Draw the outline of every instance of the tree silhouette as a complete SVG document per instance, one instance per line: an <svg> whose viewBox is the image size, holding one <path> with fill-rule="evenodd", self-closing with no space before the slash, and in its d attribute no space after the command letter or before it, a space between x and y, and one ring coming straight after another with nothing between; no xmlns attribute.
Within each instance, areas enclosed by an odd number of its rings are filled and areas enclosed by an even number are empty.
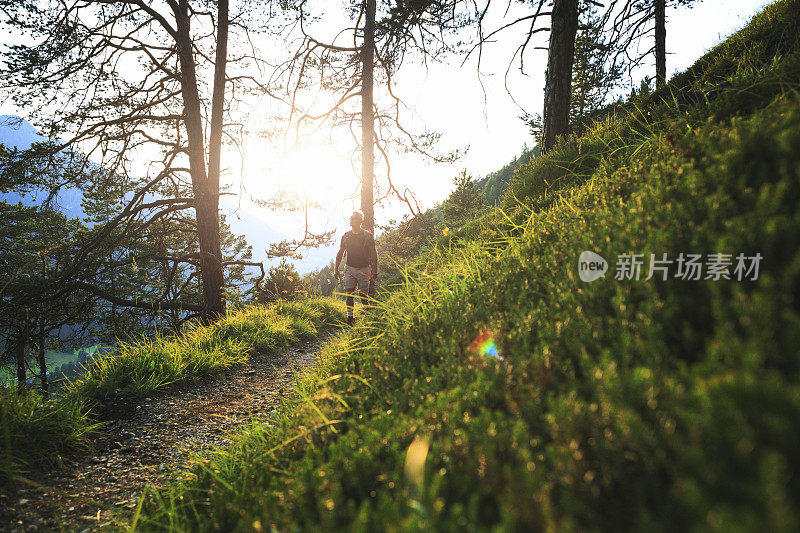
<svg viewBox="0 0 800 533"><path fill-rule="evenodd" d="M618 56L624 56L631 69L638 66L652 55L655 60L655 75L656 87L662 87L666 82L666 8L691 7L698 0L612 0L608 5L605 18L610 30L606 41L616 47ZM635 52L636 46L641 40L649 38L653 33L653 45L647 48L642 52Z"/></svg>
<svg viewBox="0 0 800 533"><path fill-rule="evenodd" d="M62 179L48 182L54 191L69 186L98 190L121 186L127 192L114 217L82 244L86 246L57 283L89 292L123 306L194 311L209 319L225 313L223 259L221 248L219 208L222 135L234 138L224 123L238 101L235 90L254 81L246 69L256 61L254 52L244 48L232 59L228 59L228 33L235 30L243 43L248 41L248 4L241 4L239 13L229 14L228 0L210 2L171 0L150 3L140 0L14 1L0 1L2 27L24 37L3 51L2 87L16 105L30 112L30 119L54 142L38 144L12 158L9 166L28 166L34 161L58 160L59 154L83 154L82 171L98 166L103 172L90 172L93 183L87 184L87 172L61 173ZM195 266L202 283L202 301L122 301L88 280L75 283L91 262L89 258L117 232L125 233L132 225L147 226L189 209L195 214L174 221L196 234L199 249L194 256L170 257L172 261ZM232 65L242 70L236 74L231 73ZM210 77L210 94L205 90Z"/></svg>

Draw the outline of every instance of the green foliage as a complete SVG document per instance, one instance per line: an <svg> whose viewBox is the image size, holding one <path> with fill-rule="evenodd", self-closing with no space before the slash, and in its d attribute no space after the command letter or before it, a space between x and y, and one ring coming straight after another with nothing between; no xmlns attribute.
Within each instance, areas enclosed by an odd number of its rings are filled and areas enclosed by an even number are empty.
<svg viewBox="0 0 800 533"><path fill-rule="evenodd" d="M282 258L279 264L270 268L267 275L262 283L263 291L256 292L256 301L264 303L273 302L282 299L292 299L308 295L308 290L303 279L298 273L294 264L289 262L284 258Z"/></svg>
<svg viewBox="0 0 800 533"><path fill-rule="evenodd" d="M12 205L2 200L0 204L0 241L3 245L0 255L0 365L8 362L19 343L30 334L36 335L32 322L36 322L43 316L56 323L74 324L89 318L84 310L80 309L80 299L68 294L61 299L34 303L29 295L36 294L48 281L57 264L69 261L74 253L69 244L84 229L80 223L52 210L29 207L20 204Z"/></svg>
<svg viewBox="0 0 800 533"><path fill-rule="evenodd" d="M0 240L3 244L0 257L0 364L7 364L15 347L24 342L28 354L43 334L46 347L63 349L94 343L114 343L117 338L156 333L159 328L178 331L191 314L179 309L170 310L137 308L137 303L179 301L195 305L201 298L201 286L196 259L199 249L195 227L192 221L163 217L148 221L136 219L124 228L110 228L106 225L124 209L127 181L116 182L107 173L96 170L82 174L82 206L86 214L85 220L70 219L45 203L36 207L0 202ZM20 168L0 158L0 175L15 170L14 179L9 179L16 193L34 198L49 189L55 195L61 185L40 166L15 153L22 160ZM244 238L232 234L225 218L220 216L220 237L224 260L250 259L251 251ZM244 266L232 264L225 268L226 301L234 306L244 299L242 286L251 280ZM48 163L59 170L59 175L75 173L62 157ZM112 304L97 296L98 292L123 300L128 305ZM175 257L187 258L188 262L175 261Z"/></svg>
<svg viewBox="0 0 800 533"><path fill-rule="evenodd" d="M33 392L21 392L12 387L0 389L0 450L0 485L8 483L14 475L22 473L26 468L60 463L63 456L71 455L88 449L89 439L98 429L98 425L90 421L85 411L79 403L68 400L48 400Z"/></svg>
<svg viewBox="0 0 800 533"><path fill-rule="evenodd" d="M445 200L435 208L423 212L412 218L406 217L399 221L392 220L385 226L376 244L380 261L380 279L393 278L403 266L418 256L422 250L456 232L482 216L486 210L484 195L477 182L464 170L452 180L455 188Z"/></svg>
<svg viewBox="0 0 800 533"><path fill-rule="evenodd" d="M334 275L334 266L332 261L330 264L322 268L304 275L302 278L303 283L307 288L310 294L316 296L330 296L334 293L337 281Z"/></svg>
<svg viewBox="0 0 800 533"><path fill-rule="evenodd" d="M453 182L456 188L442 204L440 208L442 218L442 222L446 228L458 228L463 226L468 222L477 218L483 214L484 208L484 197L482 192L476 185L475 181L468 175L465 169L462 173L455 177Z"/></svg>
<svg viewBox="0 0 800 533"><path fill-rule="evenodd" d="M581 132L592 114L605 106L612 92L623 85L623 70L622 65L612 60L613 48L610 44L604 42L602 22L597 8L591 4L580 5L579 22L579 29L576 35L572 73L569 120L571 131Z"/></svg>
<svg viewBox="0 0 800 533"><path fill-rule="evenodd" d="M424 247L443 231L442 223L439 215L436 210L432 209L421 213L413 218L405 218L399 221L392 220L386 226L382 227L382 232L376 243L379 260L379 278L383 279L395 275L401 267L416 257Z"/></svg>
<svg viewBox="0 0 800 533"><path fill-rule="evenodd" d="M480 239L465 239L456 246L428 248L404 273L404 281L355 329L325 347L318 366L299 381L296 391L268 424L256 424L196 471L194 479L150 494L138 523L140 529L203 530L510 530L746 530L794 531L800 528L800 461L795 449L800 435L800 365L796 355L800 332L800 309L797 304L800 251L800 110L795 55L774 60L754 42L739 51L749 66L734 62L715 76L731 89L704 103L655 100L638 112L604 122L521 170L511 188L529 204L486 218ZM761 253L764 259L758 281L602 280L584 284L577 276L577 259L582 250L593 250L610 259L622 253ZM756 29L783 42L797 42L798 0L783 0L752 22ZM504 362L470 350L474 338L491 333ZM737 117L731 99L761 102L744 106Z"/></svg>
<svg viewBox="0 0 800 533"><path fill-rule="evenodd" d="M486 211L485 199L482 189L464 169L453 181L455 188L445 200L434 208L421 213L411 219L406 217L399 221L392 220L385 226L376 244L380 261L380 277L393 279L402 267L417 257L423 249L443 240L448 240L448 235L454 234L482 216Z"/></svg>
<svg viewBox="0 0 800 533"><path fill-rule="evenodd" d="M515 156L513 160L500 169L477 181L476 185L483 190L485 200L487 204L493 206L502 198L514 176L517 169L531 161L531 159L539 155L539 150L538 146L529 149L527 145L523 147L521 155Z"/></svg>

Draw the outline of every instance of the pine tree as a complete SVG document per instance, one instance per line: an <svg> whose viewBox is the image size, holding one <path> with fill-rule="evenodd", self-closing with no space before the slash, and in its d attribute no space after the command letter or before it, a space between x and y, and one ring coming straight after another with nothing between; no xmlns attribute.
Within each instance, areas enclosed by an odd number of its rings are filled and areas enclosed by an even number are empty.
<svg viewBox="0 0 800 533"><path fill-rule="evenodd" d="M23 35L18 44L3 49L1 74L14 102L26 111L43 133L57 142L36 145L15 160L22 166L35 159L78 153L77 145L88 146L85 165L102 167L106 180L98 180L99 190L122 181L128 195L106 227L84 243L87 249L70 275L89 270L83 259L96 254L88 248L101 246L111 234L124 233L143 219L155 221L178 211L192 211L199 252L196 257L175 257L195 268L202 287L202 301L149 301L150 308L198 309L207 320L224 314L224 260L221 248L219 207L222 134L226 117L236 102L233 89L254 83L252 75L233 76L230 71L234 66L252 67L253 54L238 55L229 61L227 50L228 30L249 33L243 20L253 21L250 4L240 4L241 12L229 14L228 0L209 2L178 0L157 4L142 1L60 2L53 0L23 2L0 0L0 23L4 30ZM152 174L141 176L130 169L141 153L150 154ZM62 173L65 178L54 187L80 186L81 176ZM109 293L83 279L81 289L93 291L96 297L104 298ZM203 94L210 80L210 94Z"/></svg>
<svg viewBox="0 0 800 533"><path fill-rule="evenodd" d="M604 41L604 30L602 20L597 8L591 4L583 4L579 17L579 28L576 36L572 77L570 105L570 128L574 133L582 130L591 114L605 106L613 90L621 86L623 75L622 65L612 61L613 47Z"/></svg>
<svg viewBox="0 0 800 533"><path fill-rule="evenodd" d="M466 170L464 170L454 178L455 189L441 205L442 221L445 226L451 230L462 227L468 222L478 217L481 212L485 207L485 199L483 193L477 186L472 177L468 175Z"/></svg>

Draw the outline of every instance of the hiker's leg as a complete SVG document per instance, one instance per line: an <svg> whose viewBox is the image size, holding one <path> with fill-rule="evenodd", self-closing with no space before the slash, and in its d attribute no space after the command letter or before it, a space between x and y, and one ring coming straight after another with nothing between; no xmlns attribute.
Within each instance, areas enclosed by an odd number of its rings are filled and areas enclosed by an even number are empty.
<svg viewBox="0 0 800 533"><path fill-rule="evenodd" d="M354 293L357 288L357 280L353 277L352 272L349 266L345 267L343 282L343 287L346 293L347 324L352 325L354 321Z"/></svg>
<svg viewBox="0 0 800 533"><path fill-rule="evenodd" d="M369 298L367 293L363 291L360 291L359 296L360 294L360 299L366 313L370 308Z"/></svg>
<svg viewBox="0 0 800 533"><path fill-rule="evenodd" d="M345 289L347 292L346 300L347 318L347 323L352 325L354 318L354 300L355 286L351 289Z"/></svg>
<svg viewBox="0 0 800 533"><path fill-rule="evenodd" d="M370 307L369 302L368 292L369 286L369 276L370 278L369 270L365 268L359 272L358 285L357 287L360 299L365 311L368 311Z"/></svg>
<svg viewBox="0 0 800 533"><path fill-rule="evenodd" d="M347 286L350 284L345 283L344 289L347 294L344 301L347 308L347 325L352 326L355 319L355 295L358 285ZM347 277L345 277L345 281L347 281Z"/></svg>

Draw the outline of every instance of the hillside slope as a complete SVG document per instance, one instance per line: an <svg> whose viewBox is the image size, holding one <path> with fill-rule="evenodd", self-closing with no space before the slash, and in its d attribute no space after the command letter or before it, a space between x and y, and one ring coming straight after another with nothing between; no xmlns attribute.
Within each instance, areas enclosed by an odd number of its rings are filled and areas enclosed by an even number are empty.
<svg viewBox="0 0 800 533"><path fill-rule="evenodd" d="M217 530L536 530L797 530L800 526L800 373L800 101L800 0L781 0L671 83L665 90L629 104L628 113L610 118L519 170L505 200L506 212L495 211L468 232L474 238L457 240L425 254L364 324L327 346L315 371L306 375L271 424L253 427L185 482L151 494L133 525L142 529ZM610 261L605 277L587 284L578 277L578 259L582 251L594 251ZM614 279L624 254L642 254L644 264L639 279ZM680 254L698 254L705 269L697 280L677 278ZM672 261L667 279L658 271L646 281L651 256ZM738 255L760 258L759 271L735 270Z"/></svg>

